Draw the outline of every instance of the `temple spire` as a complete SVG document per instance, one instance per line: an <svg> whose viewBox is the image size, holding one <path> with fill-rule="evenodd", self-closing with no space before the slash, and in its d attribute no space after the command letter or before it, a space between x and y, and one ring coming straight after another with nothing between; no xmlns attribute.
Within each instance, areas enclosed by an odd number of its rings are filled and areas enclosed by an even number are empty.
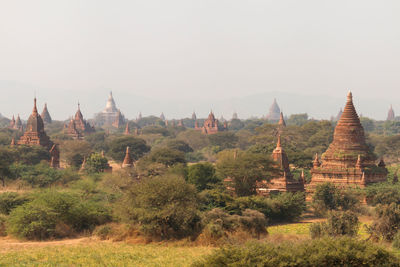
<svg viewBox="0 0 400 267"><path fill-rule="evenodd" d="M315 156L313 163L313 167L316 168L320 166L319 158L318 157L318 153L316 153Z"/></svg>
<svg viewBox="0 0 400 267"><path fill-rule="evenodd" d="M130 149L128 145L126 149L126 154L124 160L122 164L122 168L132 167L131 166L133 165L133 161L130 155Z"/></svg>
<svg viewBox="0 0 400 267"><path fill-rule="evenodd" d="M127 135L129 135L130 134L129 123L130 122L127 122L124 134Z"/></svg>
<svg viewBox="0 0 400 267"><path fill-rule="evenodd" d="M286 127L286 124L284 119L283 112L280 112L280 118L278 124L280 127Z"/></svg>
<svg viewBox="0 0 400 267"><path fill-rule="evenodd" d="M38 114L37 107L37 100L35 96L34 101L33 114L36 115Z"/></svg>
<svg viewBox="0 0 400 267"><path fill-rule="evenodd" d="M277 143L277 147L275 148L281 148L281 137L279 133Z"/></svg>

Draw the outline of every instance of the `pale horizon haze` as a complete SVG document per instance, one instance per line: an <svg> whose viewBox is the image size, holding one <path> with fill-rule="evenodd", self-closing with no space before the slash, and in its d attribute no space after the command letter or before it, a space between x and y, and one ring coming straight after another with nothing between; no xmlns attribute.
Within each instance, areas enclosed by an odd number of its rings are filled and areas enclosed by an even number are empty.
<svg viewBox="0 0 400 267"><path fill-rule="evenodd" d="M0 5L0 113L7 117L20 113L25 120L32 110L32 99L36 90L40 111L46 101L53 119L64 120L75 113L77 102L81 102L84 116L89 118L104 108L108 93L112 90L119 108L131 120L139 113L158 116L163 111L168 118L189 117L194 110L203 118L212 108L218 117L222 115L228 120L235 110L241 118L266 115L274 97L286 115L307 112L311 117L328 119L343 107L349 90L353 92L358 113L377 119L385 119L389 105L400 113L400 0L342 0L333 1L319 0L282 0L278 1L262 0L169 0L117 1L95 0L20 0L1 0Z"/></svg>

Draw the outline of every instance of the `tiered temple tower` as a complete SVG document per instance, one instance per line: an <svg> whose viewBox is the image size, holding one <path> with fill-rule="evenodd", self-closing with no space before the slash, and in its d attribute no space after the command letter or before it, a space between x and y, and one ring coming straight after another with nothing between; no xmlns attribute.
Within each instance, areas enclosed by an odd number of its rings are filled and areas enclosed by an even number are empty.
<svg viewBox="0 0 400 267"><path fill-rule="evenodd" d="M391 105L389 110L388 113L387 117L387 121L393 121L395 119L395 115L394 111L392 107L392 105Z"/></svg>
<svg viewBox="0 0 400 267"><path fill-rule="evenodd" d="M71 119L66 130L66 134L67 134L77 139L82 137L88 134L95 132L95 130L93 126L92 126L85 120L84 119L80 109L80 105L78 102L78 109L73 119Z"/></svg>
<svg viewBox="0 0 400 267"><path fill-rule="evenodd" d="M272 158L282 172L281 176L271 179L270 183L266 183L267 189L262 190L261 186L257 189L260 194L264 194L269 191L290 192L304 191L304 185L302 179L298 180L294 179L289 166L289 161L287 156L281 144L281 138L279 134L277 144L277 145L272 154Z"/></svg>
<svg viewBox="0 0 400 267"><path fill-rule="evenodd" d="M49 112L47 107L47 103L46 102L43 110L41 114L41 116L43 120L44 123L48 123L48 124L52 123L52 119Z"/></svg>
<svg viewBox="0 0 400 267"><path fill-rule="evenodd" d="M37 145L43 146L49 150L51 157L51 167L59 167L59 151L57 145L52 142L45 132L44 128L44 124L42 119L37 110L36 99L35 97L34 102L34 107L32 113L29 118L27 124L26 130L24 134L18 142L18 145L26 145L30 146Z"/></svg>
<svg viewBox="0 0 400 267"><path fill-rule="evenodd" d="M277 103L276 99L274 99L274 101L269 110L269 112L266 118L271 121L275 121L275 122L279 120L280 118L280 109Z"/></svg>
<svg viewBox="0 0 400 267"><path fill-rule="evenodd" d="M125 120L124 116L122 114L116 106L113 96L112 92L110 92L109 97L106 104L106 108L101 112L95 115L95 119L94 120L96 125L99 126L107 125L108 126L112 126L115 122L117 120L118 116L121 116L122 120L121 118L122 124L123 124Z"/></svg>
<svg viewBox="0 0 400 267"><path fill-rule="evenodd" d="M280 116L278 124L279 127L286 127L286 123L284 119L283 113L281 112L280 111Z"/></svg>
<svg viewBox="0 0 400 267"><path fill-rule="evenodd" d="M215 117L212 111L211 111L208 117L204 122L203 127L199 128L197 123L195 126L195 129L200 130L205 134L214 134L218 132L227 130L227 128L226 127L221 125L217 119Z"/></svg>
<svg viewBox="0 0 400 267"><path fill-rule="evenodd" d="M378 182L386 181L388 171L385 167L383 160L377 165L375 163L376 158L367 145L365 139L364 131L352 101L352 93L348 92L347 101L346 105L334 131L333 141L321 158L321 163L317 154L311 171L312 177L311 182L306 190L312 192L317 184L327 182L331 182L341 186L347 186L351 185L363 187L368 184Z"/></svg>

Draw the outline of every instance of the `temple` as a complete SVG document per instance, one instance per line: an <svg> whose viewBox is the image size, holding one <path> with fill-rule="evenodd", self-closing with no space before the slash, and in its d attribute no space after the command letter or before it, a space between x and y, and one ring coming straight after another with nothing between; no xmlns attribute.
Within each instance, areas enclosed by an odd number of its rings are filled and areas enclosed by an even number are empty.
<svg viewBox="0 0 400 267"><path fill-rule="evenodd" d="M125 120L119 109L117 109L112 93L111 91L110 94L106 104L106 108L101 112L95 115L95 119L94 120L96 125L101 126L105 126L103 125L110 126L115 126L116 121L119 120L121 121L121 125L122 123L123 125Z"/></svg>
<svg viewBox="0 0 400 267"><path fill-rule="evenodd" d="M118 109L117 115L113 123L112 124L113 127L118 128L124 124L125 124L125 119L122 115L122 113Z"/></svg>
<svg viewBox="0 0 400 267"><path fill-rule="evenodd" d="M212 111L211 111L208 117L204 122L203 127L199 127L197 122L197 120L195 124L195 128L196 130L200 130L205 134L214 134L223 131L227 130L227 124L223 125L221 125L217 119L215 117Z"/></svg>
<svg viewBox="0 0 400 267"><path fill-rule="evenodd" d="M164 113L162 112L160 116L160 119L163 121L167 120L166 119Z"/></svg>
<svg viewBox="0 0 400 267"><path fill-rule="evenodd" d="M47 135L44 129L44 124L42 119L37 110L36 99L35 97L34 102L34 107L32 113L29 118L27 124L26 130L24 134L17 143L19 145L29 145L27 146L39 145L48 149L51 156L51 161L50 163L52 167L59 168L59 151L57 145L53 143Z"/></svg>
<svg viewBox="0 0 400 267"><path fill-rule="evenodd" d="M197 120L197 116L194 110L191 117L193 121L194 120Z"/></svg>
<svg viewBox="0 0 400 267"><path fill-rule="evenodd" d="M317 154L314 160L311 172L311 181L306 190L311 193L317 184L327 182L331 182L340 186L356 186L363 187L367 184L386 181L388 171L385 167L383 160L377 165L375 163L376 158L367 145L365 139L364 130L361 124L353 103L351 91L347 97L347 102L342 114L335 128L333 140L327 150L322 156L320 161Z"/></svg>
<svg viewBox="0 0 400 267"><path fill-rule="evenodd" d="M41 114L41 116L43 120L43 122L48 124L52 123L52 119L49 112L47 107L47 103L46 102L43 110Z"/></svg>
<svg viewBox="0 0 400 267"><path fill-rule="evenodd" d="M303 179L298 180L294 179L289 166L289 161L287 156L281 144L281 138L279 134L276 148L273 150L272 157L273 161L277 164L277 166L281 171L281 176L272 178L270 182L263 182L258 184L257 192L262 195L268 194L272 191L279 192L293 192L304 191L304 183Z"/></svg>
<svg viewBox="0 0 400 267"><path fill-rule="evenodd" d="M387 121L391 121L395 120L395 115L394 111L392 107L392 105L391 105L389 110L388 113L387 117Z"/></svg>
<svg viewBox="0 0 400 267"><path fill-rule="evenodd" d="M122 164L122 168L129 168L133 166L133 161L130 155L130 150L129 145L126 149L126 154L124 160Z"/></svg>
<svg viewBox="0 0 400 267"><path fill-rule="evenodd" d="M335 119L335 121L339 121L343 113L343 112L342 108L341 108L338 113Z"/></svg>
<svg viewBox="0 0 400 267"><path fill-rule="evenodd" d="M276 99L274 99L274 101L269 110L269 112L267 116L266 117L267 120L274 121L276 122L277 121L280 119L280 109L277 103Z"/></svg>
<svg viewBox="0 0 400 267"><path fill-rule="evenodd" d="M238 119L238 115L237 112L234 112L232 116L232 120L237 120Z"/></svg>
<svg viewBox="0 0 400 267"><path fill-rule="evenodd" d="M65 133L75 139L79 139L83 137L88 134L95 132L95 130L93 126L92 126L85 120L84 119L80 109L80 105L78 102L78 109L76 113L74 118L71 118L71 119L66 129L65 128Z"/></svg>
<svg viewBox="0 0 400 267"><path fill-rule="evenodd" d="M16 130L23 131L23 127L20 117L19 113L16 120L15 119L14 114L11 121L10 122L9 128L12 129Z"/></svg>
<svg viewBox="0 0 400 267"><path fill-rule="evenodd" d="M280 116L278 124L279 127L286 127L286 123L284 119L283 113L281 112L280 111Z"/></svg>

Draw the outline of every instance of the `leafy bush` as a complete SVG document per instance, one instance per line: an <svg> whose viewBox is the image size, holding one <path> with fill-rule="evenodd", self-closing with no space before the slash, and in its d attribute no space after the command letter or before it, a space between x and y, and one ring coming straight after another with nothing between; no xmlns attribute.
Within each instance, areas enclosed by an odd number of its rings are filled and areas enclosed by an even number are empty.
<svg viewBox="0 0 400 267"><path fill-rule="evenodd" d="M109 168L108 160L100 154L98 153L92 153L88 159L87 159L85 167L85 171L88 173L98 173L103 172Z"/></svg>
<svg viewBox="0 0 400 267"><path fill-rule="evenodd" d="M58 183L65 184L71 181L79 179L79 175L75 172L68 169L62 170L55 169L50 167L47 163L42 163L32 166L17 163L10 166L10 170L14 179L18 178L25 181L31 185L39 187L44 187Z"/></svg>
<svg viewBox="0 0 400 267"><path fill-rule="evenodd" d="M301 242L296 244L290 243L286 243L275 245L269 243L251 242L243 246L227 246L214 251L211 255L206 256L203 260L199 261L193 265L199 267L204 266L297 266L302 267L323 266L327 267L346 266L399 266L400 260L392 253L381 247L370 242L358 240L346 237L332 239L330 238L317 239L310 241Z"/></svg>
<svg viewBox="0 0 400 267"><path fill-rule="evenodd" d="M355 211L359 209L360 200L358 192L354 190L350 189L342 190L337 187L331 183L325 183L317 185L313 197L312 201L312 205L316 214L321 215L326 215L327 211L334 210L351 210Z"/></svg>
<svg viewBox="0 0 400 267"><path fill-rule="evenodd" d="M160 177L148 178L134 185L127 191L124 213L128 214L128 218L130 222L139 224L141 231L148 235L164 239L185 237L194 234L198 229L200 219L198 207L198 199L196 190L193 185L187 184L184 179L176 176L164 176Z"/></svg>
<svg viewBox="0 0 400 267"><path fill-rule="evenodd" d="M23 204L28 201L28 197L19 194L15 192L6 192L0 194L0 214L8 215L11 211L13 209Z"/></svg>
<svg viewBox="0 0 400 267"><path fill-rule="evenodd" d="M111 218L110 211L99 203L91 201L84 201L75 195L70 193L63 193L55 191L46 191L35 195L33 200L22 205L11 211L9 218L9 232L18 237L29 239L37 239L41 240L49 238L62 237L70 235L74 232L80 232L84 230L93 230L95 226L108 222Z"/></svg>
<svg viewBox="0 0 400 267"><path fill-rule="evenodd" d="M336 236L340 236L344 235L353 236L357 235L359 227L359 221L357 215L350 211L330 211L326 222L318 223L314 223L310 225L310 234L312 238L318 238L326 235L335 237Z"/></svg>
<svg viewBox="0 0 400 267"><path fill-rule="evenodd" d="M370 206L371 205L375 206L379 204L388 204L395 203L400 204L400 185L398 184L394 185L391 183L379 183L377 184L371 185L365 188L367 202Z"/></svg>
<svg viewBox="0 0 400 267"><path fill-rule="evenodd" d="M215 208L220 208L228 211L232 206L235 210L236 208L232 203L234 202L234 198L227 192L225 187L217 187L209 190L205 190L199 193L200 198L201 202L201 205L200 209L203 210L211 210Z"/></svg>
<svg viewBox="0 0 400 267"><path fill-rule="evenodd" d="M368 228L369 234L370 232L372 238L377 239L383 238L384 240L391 241L400 229L400 205L395 203L391 203L390 205L377 205L376 210L376 217L372 225Z"/></svg>
<svg viewBox="0 0 400 267"><path fill-rule="evenodd" d="M299 193L282 193L268 198L260 196L256 196L236 198L233 203L228 205L227 209L238 214L242 211L246 209L251 209L256 210L264 214L267 219L272 223L283 222L288 222L293 221L299 218L304 211L306 207L305 202L305 198L303 193L297 192Z"/></svg>
<svg viewBox="0 0 400 267"><path fill-rule="evenodd" d="M150 153L144 160L149 161L155 163L160 163L166 166L171 166L178 163L184 163L186 162L185 157L183 152L176 150L168 148L157 148L153 150Z"/></svg>
<svg viewBox="0 0 400 267"><path fill-rule="evenodd" d="M205 235L214 239L218 239L224 236L229 232L234 232L238 230L242 230L252 234L253 237L257 237L259 238L261 234L266 234L267 221L264 215L257 211L248 209L243 212L242 216L236 215L230 215L224 211L217 208L210 211L206 212L202 221L204 227L204 231Z"/></svg>

